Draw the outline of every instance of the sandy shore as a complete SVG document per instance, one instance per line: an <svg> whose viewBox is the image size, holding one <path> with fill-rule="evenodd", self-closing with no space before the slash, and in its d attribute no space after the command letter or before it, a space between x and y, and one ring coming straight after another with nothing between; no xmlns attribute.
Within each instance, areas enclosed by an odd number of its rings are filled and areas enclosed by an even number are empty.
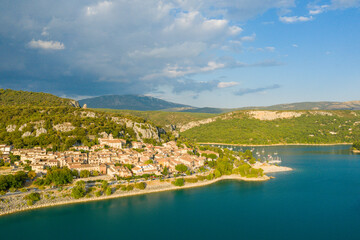
<svg viewBox="0 0 360 240"><path fill-rule="evenodd" d="M255 178L250 178L242 177L238 175L227 175L216 179L210 180L201 181L196 183L187 183L181 187L177 187L166 181L160 182L159 180L150 182L145 190L139 190L137 189L130 192L126 192L118 190L109 196L104 196L87 198L77 199L73 199L69 197L63 198L62 199L58 198L51 200L45 200L43 199L36 203L32 206L28 206L23 203L18 203L14 209L6 210L0 210L0 216L14 213L29 210L42 208L63 205L67 204L82 203L102 200L111 199L122 197L126 197L139 195L153 193L176 190L206 186L223 180L234 180L254 182L255 181L266 181L270 179L270 177L265 175L261 177ZM268 173L273 172L286 171L293 170L289 168L273 166L276 168L269 168L265 171ZM11 201L11 197L3 197L3 199L9 198Z"/></svg>
<svg viewBox="0 0 360 240"><path fill-rule="evenodd" d="M265 174L268 173L282 172L287 171L292 171L293 169L289 167L279 166L272 165L267 163L263 163L257 162L253 165L252 166L253 168L258 169L260 168L263 169Z"/></svg>
<svg viewBox="0 0 360 240"><path fill-rule="evenodd" d="M347 145L351 145L354 143L337 143L319 144L312 144L298 143L286 144L282 143L276 144L253 145L243 144L237 144L219 143L199 143L197 144L206 145L226 145L230 146L249 147L257 147L276 146L328 146Z"/></svg>

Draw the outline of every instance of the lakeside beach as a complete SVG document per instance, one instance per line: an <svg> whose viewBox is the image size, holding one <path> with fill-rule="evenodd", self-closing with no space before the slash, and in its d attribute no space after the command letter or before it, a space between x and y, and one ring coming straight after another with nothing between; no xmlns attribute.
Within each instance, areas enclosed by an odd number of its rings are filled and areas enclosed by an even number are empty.
<svg viewBox="0 0 360 240"><path fill-rule="evenodd" d="M252 182L259 182L266 181L271 179L268 175L263 175L262 177L252 178L242 177L239 175L224 175L220 177L212 180L208 180L200 181L196 183L187 183L183 186L179 187L174 185L167 181L162 181L157 180L148 182L146 189L142 190L135 189L130 192L126 192L118 190L109 196L91 197L90 198L74 199L69 197L50 199L45 199L43 198L32 206L29 206L25 204L20 202L20 199L15 200L13 196L2 197L4 200L7 199L11 205L8 209L0 210L0 216L2 216L19 212L36 209L57 206L71 204L105 200L123 197L127 197L146 194L177 190L200 187L209 185L220 181L227 180L234 180ZM263 173L269 173L287 171L292 171L293 169L288 167L274 166L267 166L267 167L263 165L262 168L265 168ZM255 166L256 169L260 166ZM192 176L186 177L184 179L191 177Z"/></svg>

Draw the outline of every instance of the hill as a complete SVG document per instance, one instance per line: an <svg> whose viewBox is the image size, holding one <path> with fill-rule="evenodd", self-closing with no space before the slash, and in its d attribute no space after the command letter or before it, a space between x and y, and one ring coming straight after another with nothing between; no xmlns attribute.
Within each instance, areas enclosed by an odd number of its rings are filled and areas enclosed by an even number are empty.
<svg viewBox="0 0 360 240"><path fill-rule="evenodd" d="M186 105L169 102L164 100L152 97L147 96L131 95L108 95L104 96L97 97L84 99L78 102L82 105L86 104L88 108L96 108L119 109L134 110L145 111L153 111L167 109L174 109L181 110L185 108L191 108L190 106Z"/></svg>
<svg viewBox="0 0 360 240"><path fill-rule="evenodd" d="M71 99L61 98L56 96L48 93L35 92L23 91L18 91L9 89L3 90L5 89L0 89L0 106L53 106L51 107L60 106L68 106L79 107L79 103Z"/></svg>
<svg viewBox="0 0 360 240"><path fill-rule="evenodd" d="M360 110L360 101L350 101L348 102L304 102L285 104L280 104L271 106L263 107L251 107L241 108L244 109L249 109L270 110Z"/></svg>
<svg viewBox="0 0 360 240"><path fill-rule="evenodd" d="M257 145L262 144L309 144L342 143L351 143L360 140L360 111L355 111L343 110L341 111L240 111L223 114L219 116L189 123L180 128L181 135L199 142L204 143L251 144Z"/></svg>
<svg viewBox="0 0 360 240"><path fill-rule="evenodd" d="M360 101L338 102L328 102L304 102L285 104L281 104L269 106L257 107L230 108L211 108L207 107L203 108L196 108L182 109L178 111L185 112L211 113L224 113L241 110L280 110L278 111L285 110L360 110Z"/></svg>
<svg viewBox="0 0 360 240"><path fill-rule="evenodd" d="M91 146L96 144L98 138L107 137L111 134L115 138L122 138L131 141L142 141L154 144L161 141L167 141L171 136L162 129L157 127L141 118L132 116L126 116L119 114L100 112L80 108L68 107L8 106L0 107L0 143L12 145L16 148L32 148L36 146L40 146L44 148L52 148L55 150L66 150L75 145L82 145Z"/></svg>
<svg viewBox="0 0 360 240"><path fill-rule="evenodd" d="M196 121L213 117L217 116L217 114L203 113L181 112L176 112L154 111L143 111L127 110L105 109L92 109L98 111L108 112L121 114L127 116L136 116L145 119L145 120L153 123L158 126L162 126L169 130L171 129L171 124L173 127L185 125L186 123Z"/></svg>

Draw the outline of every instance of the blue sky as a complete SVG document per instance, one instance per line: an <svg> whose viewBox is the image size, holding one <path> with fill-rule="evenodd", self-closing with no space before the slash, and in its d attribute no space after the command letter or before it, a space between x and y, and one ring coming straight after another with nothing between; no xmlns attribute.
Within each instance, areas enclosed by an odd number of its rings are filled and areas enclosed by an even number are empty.
<svg viewBox="0 0 360 240"><path fill-rule="evenodd" d="M78 99L108 94L136 94L149 95L163 99L195 106L228 107L254 106L306 101L343 101L360 100L358 92L360 85L360 0L297 1L291 0L222 0L177 0L161 1L157 0L69 1L36 0L32 1L2 0L0 6L0 87L20 90L41 91Z"/></svg>

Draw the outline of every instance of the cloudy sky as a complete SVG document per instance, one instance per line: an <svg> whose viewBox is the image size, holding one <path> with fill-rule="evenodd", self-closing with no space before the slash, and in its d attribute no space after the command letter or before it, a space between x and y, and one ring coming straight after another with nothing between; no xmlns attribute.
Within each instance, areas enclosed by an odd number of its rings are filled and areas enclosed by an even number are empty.
<svg viewBox="0 0 360 240"><path fill-rule="evenodd" d="M360 0L297 1L293 0L146 0L71 1L35 0L30 1L16 0L0 0L0 87L20 90L41 91L78 99L108 94L136 94L149 95L163 99L195 106L230 107L252 106L305 101L341 101L360 100Z"/></svg>

